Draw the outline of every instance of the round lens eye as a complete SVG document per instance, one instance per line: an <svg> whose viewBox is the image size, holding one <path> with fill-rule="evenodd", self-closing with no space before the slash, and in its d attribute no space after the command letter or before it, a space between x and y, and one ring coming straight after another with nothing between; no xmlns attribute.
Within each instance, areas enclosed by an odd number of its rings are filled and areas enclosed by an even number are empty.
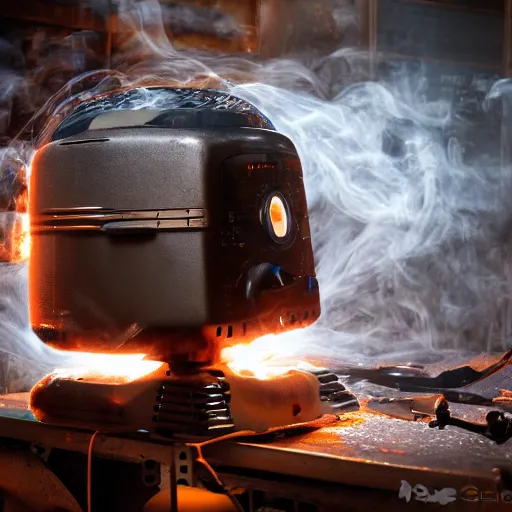
<svg viewBox="0 0 512 512"><path fill-rule="evenodd" d="M282 199L277 196L273 196L269 204L269 214L270 222L274 235L278 238L284 238L288 233L288 225L289 223L288 218L287 209Z"/></svg>

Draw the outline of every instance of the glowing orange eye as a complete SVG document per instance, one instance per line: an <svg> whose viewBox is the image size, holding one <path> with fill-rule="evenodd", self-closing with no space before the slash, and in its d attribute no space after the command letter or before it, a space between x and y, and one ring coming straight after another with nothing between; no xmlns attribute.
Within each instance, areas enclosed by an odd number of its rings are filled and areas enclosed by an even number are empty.
<svg viewBox="0 0 512 512"><path fill-rule="evenodd" d="M270 222L275 236L279 238L285 237L288 233L288 219L287 210L285 205L282 199L277 196L273 196L270 202L269 211Z"/></svg>

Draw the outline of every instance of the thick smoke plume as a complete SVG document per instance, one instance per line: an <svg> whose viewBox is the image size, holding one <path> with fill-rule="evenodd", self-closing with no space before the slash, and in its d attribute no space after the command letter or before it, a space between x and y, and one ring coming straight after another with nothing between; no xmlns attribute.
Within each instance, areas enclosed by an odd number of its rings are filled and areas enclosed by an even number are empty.
<svg viewBox="0 0 512 512"><path fill-rule="evenodd" d="M400 68L381 82L361 81L369 57L363 52L342 49L327 56L312 54L266 62L231 56L176 51L164 32L161 7L151 0L134 7L124 6L124 21L137 29L113 60L119 82L136 84L152 82L222 88L255 104L295 144L302 158L323 313L316 325L305 330L258 342L284 357L309 358L326 364L347 363L403 362L428 358L432 353L443 354L507 350L511 345L511 247L509 237L512 212L508 198L512 180L510 164L501 162L499 143L468 161L452 133L455 126L465 126L450 103L428 95L425 71ZM29 330L26 314L25 269L8 265L2 270L3 302L1 330L9 334L0 339L0 350L23 361L19 368L32 368L40 361L56 366L61 356L43 347ZM506 123L510 84L501 80L481 99L489 120ZM62 89L54 106L61 108L74 93L69 86ZM342 10L344 22L354 24L354 15Z"/></svg>

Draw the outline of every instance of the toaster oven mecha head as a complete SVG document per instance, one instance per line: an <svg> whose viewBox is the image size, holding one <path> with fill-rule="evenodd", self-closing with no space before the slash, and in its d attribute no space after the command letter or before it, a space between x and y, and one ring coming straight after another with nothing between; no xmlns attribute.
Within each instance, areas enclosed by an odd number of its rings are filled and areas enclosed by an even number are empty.
<svg viewBox="0 0 512 512"><path fill-rule="evenodd" d="M160 89L122 91L91 101L62 122L49 143L38 150L33 163L30 187L31 248L30 267L30 315L33 328L45 342L61 349L102 352L124 351L149 353L159 359L211 363L222 346L251 340L265 334L306 326L315 321L320 314L319 293L315 272L300 158L292 142L274 129L270 122L250 104L219 91ZM140 97L153 98L140 109Z"/></svg>

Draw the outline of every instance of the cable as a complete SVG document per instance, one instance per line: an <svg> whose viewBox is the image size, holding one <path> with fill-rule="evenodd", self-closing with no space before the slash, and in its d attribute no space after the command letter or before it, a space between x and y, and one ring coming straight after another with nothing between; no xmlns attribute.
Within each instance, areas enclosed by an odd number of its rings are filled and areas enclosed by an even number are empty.
<svg viewBox="0 0 512 512"><path fill-rule="evenodd" d="M93 433L90 439L88 448L87 459L87 512L92 512L92 470L93 454L94 444L96 440L96 437L100 434L121 435L126 434L133 433L133 430L102 431L97 430Z"/></svg>
<svg viewBox="0 0 512 512"><path fill-rule="evenodd" d="M272 428L264 432L260 433L248 430L231 433L199 443L186 443L186 446L195 451L194 461L202 466L210 475L221 492L225 493L232 502L238 512L244 512L243 508L236 498L219 477L215 471L203 456L202 448L206 446L234 439L243 439L261 437L271 434L275 435L296 430L307 427L317 429L340 420L336 415L325 415L318 419L310 422L300 423L293 425Z"/></svg>
<svg viewBox="0 0 512 512"><path fill-rule="evenodd" d="M256 433L252 431L242 431L231 433L221 437L196 444L187 444L188 447L196 449L196 456L195 460L205 468L210 474L219 488L230 498L238 512L244 512L244 510L235 498L219 478L213 469L205 459L202 454L201 448L207 445L235 438L254 436ZM129 433L129 431L124 431L95 431L92 435L89 442L87 460L87 512L92 512L92 468L94 444L99 434L110 434L112 435Z"/></svg>
<svg viewBox="0 0 512 512"><path fill-rule="evenodd" d="M216 439L207 441L196 445L192 444L186 445L188 446L196 448L197 454L196 460L207 469L214 479L216 483L228 496L232 501L238 512L244 512L235 498L231 495L229 491L217 476L213 469L206 461L203 457L201 451L201 447L205 445L211 444L211 442L217 442L227 440L233 438L254 435L255 433L251 431L243 431L226 435ZM92 512L92 469L94 444L98 435L103 434L117 435L122 434L132 433L134 432L125 430L113 431L100 431L98 430L93 433L90 439L87 454L87 512Z"/></svg>
<svg viewBox="0 0 512 512"><path fill-rule="evenodd" d="M210 474L220 491L224 492L232 502L238 512L244 512L243 508L236 498L221 480L215 471L206 460L202 453L202 448L206 446L234 439L243 439L261 437L271 434L277 434L297 430L304 427L317 429L340 420L336 415L325 415L317 420L280 427L275 427L261 433L248 430L235 432L231 433L199 443L185 443L186 446L195 451L195 456L194 461L201 465ZM92 512L92 468L94 444L98 435L101 434L120 435L134 432L132 431L124 430L112 431L98 431L93 432L89 442L87 462L87 512Z"/></svg>
<svg viewBox="0 0 512 512"><path fill-rule="evenodd" d="M93 451L94 443L98 434L100 434L100 431L95 431L91 437L89 444L88 450L87 471L87 511L92 512L92 469Z"/></svg>

